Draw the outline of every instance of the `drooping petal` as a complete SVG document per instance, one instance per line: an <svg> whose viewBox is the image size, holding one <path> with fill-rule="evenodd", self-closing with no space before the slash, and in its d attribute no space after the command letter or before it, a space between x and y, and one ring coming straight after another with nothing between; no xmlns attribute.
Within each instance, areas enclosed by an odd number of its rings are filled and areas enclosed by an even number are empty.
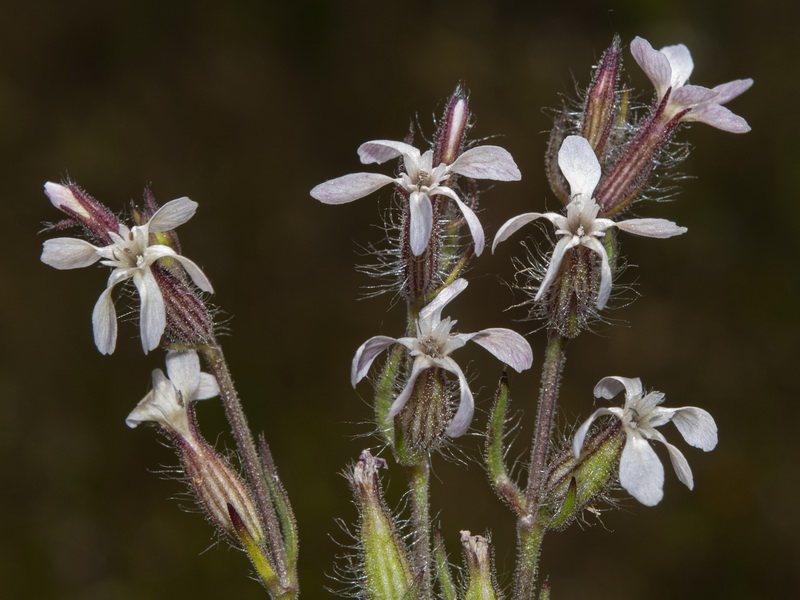
<svg viewBox="0 0 800 600"><path fill-rule="evenodd" d="M630 378L618 376L607 376L600 380L595 387L593 392L595 397L609 400L613 398L622 391L625 391L626 398L640 397L644 391L640 378Z"/></svg>
<svg viewBox="0 0 800 600"><path fill-rule="evenodd" d="M579 458L585 438L593 422L599 417L605 415L611 415L620 416L615 410L606 408L600 408L595 411L580 427L576 432L573 438L573 443L572 447L575 458Z"/></svg>
<svg viewBox="0 0 800 600"><path fill-rule="evenodd" d="M362 163L367 164L375 163L380 164L403 155L417 159L421 156L418 149L404 142L387 140L375 140L364 143L360 146L357 151Z"/></svg>
<svg viewBox="0 0 800 600"><path fill-rule="evenodd" d="M695 407L684 407L676 409L672 421L676 426L686 442L693 446L701 449L707 452L712 450L716 447L718 440L718 431L717 426L712 416L705 410Z"/></svg>
<svg viewBox="0 0 800 600"><path fill-rule="evenodd" d="M727 108L716 103L710 103L692 109L681 119L684 121L690 121L701 122L727 132L736 133L748 133L751 129L746 120L740 116L735 114Z"/></svg>
<svg viewBox="0 0 800 600"><path fill-rule="evenodd" d="M580 244L579 238L572 236L564 236L559 240L554 249L544 278L534 299L536 301L541 299L555 279L560 269L560 265L567 250Z"/></svg>
<svg viewBox="0 0 800 600"><path fill-rule="evenodd" d="M94 307L92 317L94 339L97 347L101 354L112 354L115 349L117 334L117 319L112 297L112 293L115 285L131 277L129 270L118 269L112 272L106 288L100 296Z"/></svg>
<svg viewBox="0 0 800 600"><path fill-rule="evenodd" d="M181 264L195 284L202 290L206 292L213 293L213 288L210 282L198 265L189 259L181 255L175 254L174 259L181 263Z"/></svg>
<svg viewBox="0 0 800 600"><path fill-rule="evenodd" d="M626 232L646 237L658 238L663 239L683 234L689 230L685 227L682 227L671 221L665 219L649 218L637 218L613 223L619 229Z"/></svg>
<svg viewBox="0 0 800 600"><path fill-rule="evenodd" d="M598 239L594 237L582 239L582 244L595 252L601 259L601 278L596 305L598 309L603 309L606 305L612 290L612 281L613 277L606 249Z"/></svg>
<svg viewBox="0 0 800 600"><path fill-rule="evenodd" d="M458 408L454 417L444 433L450 437L458 437L466 433L472 420L474 413L474 399L465 375L457 363L449 357L446 357L440 361L439 366L444 369L456 375L459 379L460 391L460 400Z"/></svg>
<svg viewBox="0 0 800 600"><path fill-rule="evenodd" d="M420 311L419 319L429 325L431 329L435 328L441 320L441 312L445 306L467 288L469 282L465 279L459 278L446 287Z"/></svg>
<svg viewBox="0 0 800 600"><path fill-rule="evenodd" d="M496 146L489 145L471 148L459 156L450 168L451 171L472 179L487 179L501 181L517 181L521 179L521 174L518 167L509 152L503 148Z"/></svg>
<svg viewBox="0 0 800 600"><path fill-rule="evenodd" d="M506 240L517 231L529 223L544 216L542 213L532 212L519 215L507 221L497 232L494 238L492 248L492 252L494 252L498 244Z"/></svg>
<svg viewBox="0 0 800 600"><path fill-rule="evenodd" d="M409 242L412 253L416 256L423 254L429 243L433 226L432 207L430 199L426 194L419 192L412 192L409 198L409 207L410 211L409 220Z"/></svg>
<svg viewBox="0 0 800 600"><path fill-rule="evenodd" d="M663 497L664 469L656 453L647 441L643 438L626 430L626 440L620 462L619 472L620 484L637 500L647 506L653 506L659 503Z"/></svg>
<svg viewBox="0 0 800 600"><path fill-rule="evenodd" d="M44 242L41 261L50 266L62 270L80 268L92 265L102 257L98 253L98 248L86 241L75 238L54 238Z"/></svg>
<svg viewBox="0 0 800 600"><path fill-rule="evenodd" d="M420 374L426 369L432 366L426 357L420 356L414 360L411 372L404 388L400 395L395 399L390 408L387 419L391 419L398 415L402 409L411 397L417 380Z"/></svg>
<svg viewBox="0 0 800 600"><path fill-rule="evenodd" d="M362 344L357 351L353 359L351 367L351 383L354 387L367 373L373 361L380 353L391 345L399 341L394 338L383 336L374 336Z"/></svg>
<svg viewBox="0 0 800 600"><path fill-rule="evenodd" d="M448 190L452 194L446 194L455 201L463 215L473 239L475 256L480 256L485 246L485 237L482 225L473 210L462 201L458 197L454 192L448 188L435 188L439 190Z"/></svg>
<svg viewBox="0 0 800 600"><path fill-rule="evenodd" d="M669 62L672 73L670 83L671 87L676 88L683 86L688 80L693 70L694 66L690 51L684 44L679 44L663 47L659 52L665 56Z"/></svg>
<svg viewBox="0 0 800 600"><path fill-rule="evenodd" d="M366 196L396 180L383 174L369 173L354 173L330 180L316 186L311 190L310 195L323 203L336 205L351 202Z"/></svg>
<svg viewBox="0 0 800 600"><path fill-rule="evenodd" d="M583 196L586 200L590 199L601 177L601 168L593 149L587 140L581 136L573 135L567 137L562 144L558 154L558 164L564 176L569 183L572 197Z"/></svg>
<svg viewBox="0 0 800 600"><path fill-rule="evenodd" d="M141 303L140 308L140 335L143 349L145 353L156 348L159 344L166 327L166 312L162 293L154 276L149 268L135 271L133 279L138 291Z"/></svg>
<svg viewBox="0 0 800 600"><path fill-rule="evenodd" d="M66 186L51 182L47 182L44 187L45 194L48 196L53 206L61 210L67 209L87 219L91 219L91 215L86 209L75 197L72 191Z"/></svg>
<svg viewBox="0 0 800 600"><path fill-rule="evenodd" d="M674 470L680 481L686 485L691 491L693 488L693 475L690 467L685 457L679 449L671 444L664 442L664 445L667 447L670 459Z"/></svg>
<svg viewBox="0 0 800 600"><path fill-rule="evenodd" d="M471 340L487 350L497 358L518 372L531 368L533 357L530 345L523 336L509 329L503 328L489 328L473 334Z"/></svg>
<svg viewBox="0 0 800 600"><path fill-rule="evenodd" d="M198 204L187 197L183 197L166 203L155 212L148 222L148 232L162 232L172 230L188 221L196 212Z"/></svg>
<svg viewBox="0 0 800 600"><path fill-rule="evenodd" d="M638 36L630 44L631 54L653 84L656 90L659 99L663 98L666 91L671 85L672 77L672 68L666 55L654 49L648 41Z"/></svg>

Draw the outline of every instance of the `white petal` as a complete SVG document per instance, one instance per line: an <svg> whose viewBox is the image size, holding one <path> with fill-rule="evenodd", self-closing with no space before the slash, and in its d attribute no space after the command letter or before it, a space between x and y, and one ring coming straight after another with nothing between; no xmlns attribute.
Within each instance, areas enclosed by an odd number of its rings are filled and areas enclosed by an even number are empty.
<svg viewBox="0 0 800 600"><path fill-rule="evenodd" d="M200 362L197 352L192 350L187 350L183 351L171 351L167 353L166 360L166 367L168 377L173 383L184 395L184 400L189 402L194 391L199 386L200 370Z"/></svg>
<svg viewBox="0 0 800 600"><path fill-rule="evenodd" d="M570 185L571 196L583 195L587 199L591 198L601 176L601 168L596 156L588 141L580 136L573 135L567 137L562 144L558 154L558 163L561 170Z"/></svg>
<svg viewBox="0 0 800 600"><path fill-rule="evenodd" d="M97 347L101 354L111 354L114 352L117 335L117 326L116 313L111 295L113 290L113 285L109 285L100 296L94 307L92 317L94 339Z"/></svg>
<svg viewBox="0 0 800 600"><path fill-rule="evenodd" d="M607 253L605 247L597 238L592 237L582 239L582 244L592 250L601 257L601 278L596 305L598 309L603 309L606 305L611 293L613 276L610 267Z"/></svg>
<svg viewBox="0 0 800 600"><path fill-rule="evenodd" d="M594 396L597 398L611 399L624 390L626 396L631 398L641 396L643 392L642 384L640 378L630 378L618 376L608 376L600 380L594 389Z"/></svg>
<svg viewBox="0 0 800 600"><path fill-rule="evenodd" d="M66 208L86 219L91 219L91 215L86 209L75 197L72 191L66 186L51 182L47 182L44 187L45 193L55 207L62 210Z"/></svg>
<svg viewBox="0 0 800 600"><path fill-rule="evenodd" d="M630 219L614 223L617 228L626 232L642 236L662 239L680 235L687 232L687 228L679 226L675 223L665 219L642 218L640 219Z"/></svg>
<svg viewBox="0 0 800 600"><path fill-rule="evenodd" d="M503 328L489 328L472 335L472 341L478 344L487 350L497 358L517 371L520 372L531 367L533 358L530 345L523 336L509 329Z"/></svg>
<svg viewBox="0 0 800 600"><path fill-rule="evenodd" d="M198 204L187 197L183 197L168 202L157 210L153 215L148 222L148 232L162 232L172 230L188 221L196 212Z"/></svg>
<svg viewBox="0 0 800 600"><path fill-rule="evenodd" d="M718 431L717 426L712 416L705 410L695 407L684 407L676 409L672 421L678 429L686 442L693 446L701 449L707 452L712 450L716 447L718 440Z"/></svg>
<svg viewBox="0 0 800 600"><path fill-rule="evenodd" d="M668 59L672 72L670 84L673 88L682 87L689 78L693 70L694 66L690 51L684 44L679 44L664 47L659 51Z"/></svg>
<svg viewBox="0 0 800 600"><path fill-rule="evenodd" d="M559 241L555 247L552 255L544 278L534 299L536 301L541 299L555 279L559 271L561 263L567 250L571 249L579 244L579 239L574 236L564 236Z"/></svg>
<svg viewBox="0 0 800 600"><path fill-rule="evenodd" d="M373 173L354 173L330 180L316 186L311 190L310 195L314 198L326 204L344 204L362 198L395 181L394 179L385 175Z"/></svg>
<svg viewBox="0 0 800 600"><path fill-rule="evenodd" d="M686 485L691 491L693 488L693 475L687 460L677 447L665 442L665 446L667 447L673 468L680 481Z"/></svg>
<svg viewBox="0 0 800 600"><path fill-rule="evenodd" d="M61 270L80 268L93 264L99 260L98 248L83 240L72 238L55 238L44 242L41 261L48 265Z"/></svg>
<svg viewBox="0 0 800 600"><path fill-rule="evenodd" d="M626 430L627 437L620 461L619 473L620 483L633 497L646 506L653 506L659 503L663 497L664 470L660 460L648 441Z"/></svg>
<svg viewBox="0 0 800 600"><path fill-rule="evenodd" d="M404 389L391 405L390 410L386 419L391 419L398 415L413 393L416 382L419 376L425 369L430 368L428 361L422 357L417 357L413 363L412 370L407 381Z"/></svg>
<svg viewBox="0 0 800 600"><path fill-rule="evenodd" d="M694 108L685 115L682 119L684 121L693 121L705 123L721 130L733 133L746 133L750 131L750 127L745 119L735 114L725 107L715 103L710 103Z"/></svg>
<svg viewBox="0 0 800 600"><path fill-rule="evenodd" d="M387 140L375 140L362 144L358 149L358 153L362 163L367 164L375 163L380 164L403 155L416 159L420 156L419 150L412 146L403 142Z"/></svg>
<svg viewBox="0 0 800 600"><path fill-rule="evenodd" d="M220 395L220 390L219 385L215 377L208 373L201 372L198 385L191 399L194 400L203 400L215 397Z"/></svg>
<svg viewBox="0 0 800 600"><path fill-rule="evenodd" d="M399 341L394 338L383 336L374 336L361 345L358 349L353 359L351 367L351 383L354 387L367 373L373 361L380 353L391 345Z"/></svg>
<svg viewBox="0 0 800 600"><path fill-rule="evenodd" d="M181 263L181 264L197 287L206 292L213 293L213 288L210 282L198 265L189 259L181 255L174 254L173 258Z"/></svg>
<svg viewBox="0 0 800 600"><path fill-rule="evenodd" d="M510 153L503 148L489 145L474 147L461 154L451 166L450 170L463 176L475 179L487 179L501 181L517 181L521 179L521 174Z"/></svg>
<svg viewBox="0 0 800 600"><path fill-rule="evenodd" d="M416 256L423 254L428 245L431 235L433 222L431 201L427 195L420 192L412 192L409 199L409 206L410 210L409 221L409 242L412 253Z"/></svg>
<svg viewBox="0 0 800 600"><path fill-rule="evenodd" d="M634 58L653 84L656 89L659 99L663 98L666 91L671 85L672 77L672 68L666 55L654 49L647 40L637 36L630 44L630 49Z"/></svg>
<svg viewBox="0 0 800 600"><path fill-rule="evenodd" d="M480 256L485 246L485 238L482 226L474 211L462 201L458 197L454 192L452 197L463 214L473 239L475 256Z"/></svg>
<svg viewBox="0 0 800 600"><path fill-rule="evenodd" d="M163 297L157 282L150 269L146 269L137 271L133 278L141 299L140 316L140 334L143 349L145 353L158 347L166 326L166 315Z"/></svg>
<svg viewBox="0 0 800 600"><path fill-rule="evenodd" d="M572 447L575 458L580 458L581 450L586 436L592 424L599 416L606 415L616 415L611 409L601 408L595 411L580 427L576 432L573 438L573 443Z"/></svg>
<svg viewBox="0 0 800 600"><path fill-rule="evenodd" d="M474 413L474 399L465 375L457 363L447 356L441 363L441 367L457 375L460 386L460 400L458 408L455 415L445 432L450 437L458 437L466 433L472 420Z"/></svg>
<svg viewBox="0 0 800 600"><path fill-rule="evenodd" d="M494 252L498 244L504 241L527 224L535 220L544 216L542 213L532 212L519 215L507 221L497 232L493 241L492 252Z"/></svg>
<svg viewBox="0 0 800 600"><path fill-rule="evenodd" d="M444 307L458 295L465 290L468 285L468 281L462 278L458 278L446 287L420 311L419 319L429 324L432 328L439 324L441 317L441 313Z"/></svg>

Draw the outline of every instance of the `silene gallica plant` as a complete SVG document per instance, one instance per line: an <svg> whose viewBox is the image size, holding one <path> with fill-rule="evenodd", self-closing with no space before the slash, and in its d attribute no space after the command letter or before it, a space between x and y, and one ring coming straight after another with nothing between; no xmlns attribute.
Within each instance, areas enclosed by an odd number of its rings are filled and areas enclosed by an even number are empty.
<svg viewBox="0 0 800 600"><path fill-rule="evenodd" d="M636 374L601 375L592 396L611 402L589 414L568 439L554 433L568 343L578 337L614 305L622 255L618 232L662 240L687 234L687 227L659 217L632 218L624 213L637 203L657 197L672 169L687 153L673 150L687 123L700 122L733 134L748 132L747 122L724 106L753 85L749 78L708 88L687 83L694 67L689 50L682 43L657 50L638 36L630 43L629 52L655 88L650 105L636 105L622 76L623 46L617 37L604 53L580 99L557 113L546 150L545 165L552 193L563 205L559 212L530 212L510 218L492 237L491 250L521 235L532 221L550 221L553 234L535 243L543 252L511 251L517 285L526 295L526 318L539 323L530 341L513 330L491 327L463 334L452 317L469 297L467 271L489 245L479 218L483 188L491 182L494 204L504 188L494 182L518 182L523 175L511 155L501 147L472 141L473 119L466 90L459 85L446 103L430 142L420 147L413 130L400 141L380 139L366 142L357 149L361 163L378 167L319 183L309 194L320 202L334 206L374 195L388 200L383 227L387 237L376 253L377 264L363 269L381 279L378 286L403 300L405 323L394 326L395 337L376 335L354 350L350 376L353 387L371 387L374 400L374 443L346 471L359 516L351 529L357 539L348 564L353 584L340 595L374 599L550 599L551 583L539 581L538 567L545 533L564 529L587 509L616 500L622 490L647 507L662 501L665 470L651 442L663 443L678 479L691 489L695 485L687 457L668 437L708 452L717 445L717 427L709 412L697 407L664 408L665 394L647 389ZM195 501L221 535L248 557L256 576L273 599L298 597L298 525L266 439L252 433L218 339L209 278L181 249L175 229L191 219L198 204L184 197L159 206L149 191L125 221L71 182L45 184L45 195L67 218L49 227L51 233L77 226L81 237L55 237L44 242L42 262L61 270L101 264L112 269L92 313L95 343L101 354L113 354L118 336L114 290L136 291L142 349L165 351L165 369L152 371L152 390L131 410L128 426L151 425L172 443ZM512 579L495 568L492 545L486 537L460 531L464 567L454 575L443 540L456 532L437 533L430 510L430 471L443 445L454 445L467 431L484 432L484 466L490 485L516 518L517 544L512 586L501 591L497 582ZM510 399L509 377L504 370L486 423L475 418L473 390L463 368L477 345L517 373L538 365L542 375L526 471L518 481L505 464L505 430ZM234 454L220 452L202 436L193 403L212 397L221 400L237 447ZM381 481L382 469L404 470L408 484L408 503L401 512L386 503ZM659 240L652 247L663 252L671 242ZM642 212L666 205L640 204ZM587 390L587 410L594 402Z"/></svg>

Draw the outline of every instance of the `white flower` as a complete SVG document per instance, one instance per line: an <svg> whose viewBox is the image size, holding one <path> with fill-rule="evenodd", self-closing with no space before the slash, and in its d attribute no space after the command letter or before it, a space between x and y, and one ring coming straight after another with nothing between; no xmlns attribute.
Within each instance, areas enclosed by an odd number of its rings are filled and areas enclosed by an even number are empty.
<svg viewBox="0 0 800 600"><path fill-rule="evenodd" d="M634 58L654 85L660 102L669 91L670 95L665 109L666 115L670 117L688 108L688 113L681 117L681 121L699 121L728 132L741 133L749 132L750 128L745 119L733 113L722 105L743 93L753 85L753 79L735 80L710 89L703 87L686 84L693 70L694 66L690 52L686 46L682 44L667 46L658 51L653 48L648 41L638 36L631 42L631 52Z"/></svg>
<svg viewBox="0 0 800 600"><path fill-rule="evenodd" d="M575 457L579 457L585 437L593 421L603 415L613 415L621 420L626 439L619 466L620 483L638 501L648 506L656 505L663 498L664 469L648 440L654 440L662 443L666 446L674 469L678 477L689 489L693 489L693 478L691 470L683 454L674 446L668 443L662 434L654 429L672 420L686 442L707 452L714 449L718 440L716 423L708 412L696 407L664 408L657 406L664 401L664 394L657 392L644 393L640 379L614 376L602 379L595 388L594 395L598 398L610 399L625 390L624 408L602 408L595 411L587 421L583 423L574 436L573 449Z"/></svg>
<svg viewBox="0 0 800 600"><path fill-rule="evenodd" d="M152 371L153 388L138 404L126 419L126 424L133 429L143 422L155 422L191 442L194 438L187 411L188 404L193 401L211 398L219 394L218 383L212 375L200 371L199 359L195 351L172 351L167 354L166 361L167 376L159 368Z"/></svg>
<svg viewBox="0 0 800 600"><path fill-rule="evenodd" d="M310 193L312 197L326 204L343 204L359 199L391 183L395 183L409 193L410 229L410 246L413 254L418 256L424 252L430 240L433 226L431 196L443 195L452 199L461 211L470 230L474 243L476 256L481 254L485 241L482 227L476 215L446 183L453 173L475 179L489 179L501 181L515 181L521 179L521 175L512 157L505 149L495 146L478 146L465 151L451 164L432 165L433 151L429 150L423 154L416 148L400 141L376 140L362 144L357 151L363 164L380 163L403 156L405 171L396 178L374 173L357 173L343 176L323 183L313 188Z"/></svg>
<svg viewBox="0 0 800 600"><path fill-rule="evenodd" d="M113 243L103 247L97 247L83 240L74 238L57 238L45 241L41 258L42 262L58 269L71 269L89 266L98 261L114 269L109 277L106 289L100 296L94 308L92 319L96 346L102 354L112 354L115 348L117 333L116 313L111 295L114 287L125 280L132 279L141 297L140 330L143 349L146 353L158 346L166 325L166 318L164 301L151 267L157 260L168 257L180 262L195 284L203 291L212 292L213 288L199 267L192 261L178 254L169 246L150 243L150 233L169 231L186 222L194 215L198 204L185 197L167 203L154 213L147 223L131 228L121 224L118 232L108 231ZM67 202L73 193L65 186L49 183L45 187L45 191L54 201Z"/></svg>
<svg viewBox="0 0 800 600"><path fill-rule="evenodd" d="M569 183L571 191L571 200L566 209L566 216L555 213L528 213L512 218L501 227L494 238L493 251L503 241L529 222L541 218L549 220L556 228L556 234L562 236L556 245L543 281L534 299L539 301L555 279L566 252L572 248L582 245L597 253L601 259L601 282L596 304L599 309L604 308L610 295L612 284L612 275L606 250L600 240L604 238L606 230L613 227L641 236L660 238L666 238L685 233L687 229L667 220L649 218L628 220L617 222L603 218L597 218L599 207L592 196L601 176L601 167L588 141L580 136L567 136L559 150L558 162L562 172Z"/></svg>
<svg viewBox="0 0 800 600"><path fill-rule="evenodd" d="M413 393L416 380L425 369L438 367L457 375L460 385L460 403L456 414L446 431L447 435L455 438L465 433L472 419L474 408L474 401L467 379L460 367L449 355L470 340L482 346L496 357L519 372L529 368L532 363L532 351L527 341L516 332L503 328L489 328L476 333L461 334L451 333L452 326L457 322L441 318L442 309L468 286L465 279L457 279L440 293L419 312L416 337L393 338L385 336L376 336L368 340L358 349L352 362L351 382L354 387L367 373L372 363L379 353L393 344L398 343L406 347L414 359L412 369L405 387L392 405L387 417L392 418L400 412Z"/></svg>

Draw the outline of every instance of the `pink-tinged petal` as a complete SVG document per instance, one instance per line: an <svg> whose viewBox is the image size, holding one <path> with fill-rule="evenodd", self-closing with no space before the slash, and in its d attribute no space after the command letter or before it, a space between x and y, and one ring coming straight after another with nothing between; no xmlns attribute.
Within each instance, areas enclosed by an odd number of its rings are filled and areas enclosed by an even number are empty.
<svg viewBox="0 0 800 600"><path fill-rule="evenodd" d="M51 182L47 182L44 187L45 194L47 195L54 207L61 210L68 209L86 219L91 219L91 215L86 209L75 197L71 190L67 187L63 185Z"/></svg>
<svg viewBox="0 0 800 600"><path fill-rule="evenodd" d="M374 140L363 144L358 148L358 152L360 159L363 164L368 164L375 163L380 164L403 155L415 158L420 156L419 150L412 146L403 142L387 140Z"/></svg>
<svg viewBox="0 0 800 600"><path fill-rule="evenodd" d="M411 397L415 386L416 381L421 373L426 369L431 367L427 359L423 357L417 357L413 364L411 373L402 392L395 400L390 408L387 419L391 419L398 415Z"/></svg>
<svg viewBox="0 0 800 600"><path fill-rule="evenodd" d="M167 353L166 361L166 368L168 377L184 396L184 401L189 402L194 391L198 387L200 372L200 363L199 358L196 352L192 350L186 350L182 351L171 351Z"/></svg>
<svg viewBox="0 0 800 600"><path fill-rule="evenodd" d="M644 438L626 431L627 437L621 458L619 470L620 484L637 500L647 506L653 506L659 503L663 497L664 469L656 453L650 445Z"/></svg>
<svg viewBox="0 0 800 600"><path fill-rule="evenodd" d="M162 232L172 230L188 221L196 212L198 204L187 197L184 197L170 201L155 212L148 222L148 232Z"/></svg>
<svg viewBox="0 0 800 600"><path fill-rule="evenodd" d="M713 90L718 94L714 101L718 104L724 104L737 97L749 89L754 84L753 79L744 79L736 80L716 86Z"/></svg>
<svg viewBox="0 0 800 600"><path fill-rule="evenodd" d="M574 435L572 448L574 457L579 458L581 453L581 449L583 445L586 436L593 422L599 417L605 415L620 416L611 409L605 408L600 408L595 411L579 428Z"/></svg>
<svg viewBox="0 0 800 600"><path fill-rule="evenodd" d="M544 216L542 213L533 212L520 215L507 221L497 232L493 241L492 252L494 252L498 244L506 240L517 231L529 223Z"/></svg>
<svg viewBox="0 0 800 600"><path fill-rule="evenodd" d="M664 442L664 445L667 447L673 468L680 481L686 485L691 491L693 488L693 475L690 467L685 457L679 449L671 444Z"/></svg>
<svg viewBox="0 0 800 600"><path fill-rule="evenodd" d="M716 446L718 442L718 431L717 426L712 416L705 410L695 407L684 407L676 409L672 420L687 443L702 450L707 452L713 450Z"/></svg>
<svg viewBox="0 0 800 600"><path fill-rule="evenodd" d="M682 121L690 121L701 122L724 131L735 133L746 133L752 130L745 119L735 114L725 107L715 103L711 103L698 107L694 108L681 118Z"/></svg>
<svg viewBox="0 0 800 600"><path fill-rule="evenodd" d="M580 242L578 237L572 236L564 236L559 240L554 249L544 278L534 299L536 302L541 299L555 279L559 271L561 263L566 252L573 247L577 246Z"/></svg>
<svg viewBox="0 0 800 600"><path fill-rule="evenodd" d="M444 433L450 437L458 437L466 433L472 420L474 413L474 399L465 375L457 363L447 356L440 363L440 367L456 375L459 379L460 391L460 400L458 408L454 417Z"/></svg>
<svg viewBox="0 0 800 600"><path fill-rule="evenodd" d="M109 285L100 296L94 307L92 317L94 339L96 346L101 354L112 354L115 349L117 334L117 323L116 314L112 298L113 285Z"/></svg>
<svg viewBox="0 0 800 600"><path fill-rule="evenodd" d="M503 328L489 328L472 335L472 341L483 347L501 361L510 366L518 372L528 369L532 366L533 355L530 345L523 336L509 329Z"/></svg>
<svg viewBox="0 0 800 600"><path fill-rule="evenodd" d="M717 95L716 91L705 87L692 85L687 85L673 90L669 100L669 105L677 105L683 107L691 107L702 104L707 102L716 101Z"/></svg>
<svg viewBox="0 0 800 600"><path fill-rule="evenodd" d="M630 219L612 224L621 230L637 235L648 237L664 239L686 233L689 229L679 226L674 222L664 219L643 218L639 219Z"/></svg>
<svg viewBox="0 0 800 600"><path fill-rule="evenodd" d="M366 196L395 181L394 179L385 175L372 173L355 173L327 181L314 187L309 193L312 197L326 204L336 205L351 202Z"/></svg>
<svg viewBox="0 0 800 600"><path fill-rule="evenodd" d="M618 376L608 376L600 380L594 389L594 397L608 400L612 399L617 395L624 390L627 398L640 397L643 393L643 387L640 378L630 378Z"/></svg>
<svg viewBox="0 0 800 600"><path fill-rule="evenodd" d="M391 345L399 341L394 338L383 336L376 336L371 338L359 347L353 359L351 367L351 383L354 387L367 373L373 361L380 353Z"/></svg>
<svg viewBox="0 0 800 600"><path fill-rule="evenodd" d="M518 167L509 152L503 148L489 145L474 147L461 154L451 166L450 170L466 177L476 179L487 179L501 181L517 181L521 179L521 174Z"/></svg>
<svg viewBox="0 0 800 600"><path fill-rule="evenodd" d="M585 138L575 135L566 137L558 153L558 164L564 176L569 183L572 197L581 195L590 200L601 176L601 168L593 149Z"/></svg>
<svg viewBox="0 0 800 600"><path fill-rule="evenodd" d="M694 66L690 51L684 44L678 44L664 47L660 51L668 60L672 71L670 84L672 88L677 88L683 86L689 78L693 70Z"/></svg>
<svg viewBox="0 0 800 600"><path fill-rule="evenodd" d="M439 323L442 309L457 296L467 288L469 282L465 279L459 278L446 287L420 311L419 318L424 321L430 322L433 328Z"/></svg>
<svg viewBox="0 0 800 600"><path fill-rule="evenodd" d="M142 270L136 270L133 279L140 297L140 335L143 349L146 354L158 346L166 326L166 314L163 296L150 268Z"/></svg>
<svg viewBox="0 0 800 600"><path fill-rule="evenodd" d="M451 197L457 204L464 217L473 239L475 256L480 256L485 246L485 235L481 223L472 209L459 199L454 192Z"/></svg>
<svg viewBox="0 0 800 600"><path fill-rule="evenodd" d="M659 99L663 98L672 81L672 68L666 55L654 49L647 40L637 36L630 44L630 50L635 60L639 65L653 84L657 92Z"/></svg>
<svg viewBox="0 0 800 600"><path fill-rule="evenodd" d="M601 278L596 305L598 309L603 309L606 305L611 293L613 276L611 271L607 254L605 248L597 238L592 237L582 239L582 244L593 251L601 257Z"/></svg>
<svg viewBox="0 0 800 600"><path fill-rule="evenodd" d="M86 241L74 238L55 238L44 242L41 261L50 266L62 270L80 268L92 265L101 258L97 248Z"/></svg>
<svg viewBox="0 0 800 600"><path fill-rule="evenodd" d="M409 242L412 253L416 256L423 254L430 240L433 225L431 201L426 194L419 192L412 192L409 198L409 206L410 210L409 223Z"/></svg>

